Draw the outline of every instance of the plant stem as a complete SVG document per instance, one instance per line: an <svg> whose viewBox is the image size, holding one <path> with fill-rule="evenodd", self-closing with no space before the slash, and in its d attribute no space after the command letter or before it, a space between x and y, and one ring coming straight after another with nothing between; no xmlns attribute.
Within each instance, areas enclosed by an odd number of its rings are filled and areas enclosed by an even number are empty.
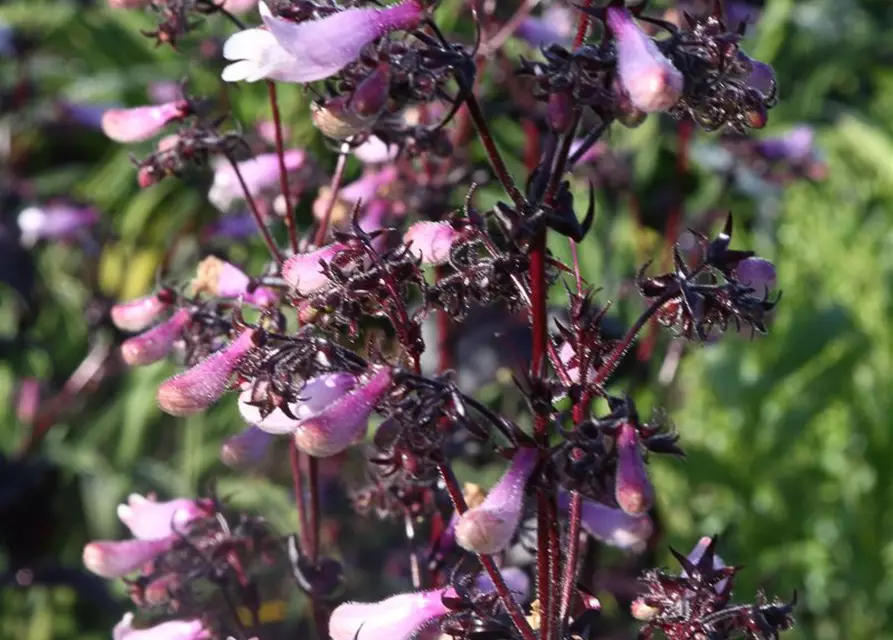
<svg viewBox="0 0 893 640"><path fill-rule="evenodd" d="M234 171L240 184L242 190L260 232L272 256L276 262L282 264L283 258L273 239L268 230L254 198L250 192L245 182L237 163L231 156L225 155L226 159L228 160Z"/></svg>
<svg viewBox="0 0 893 640"><path fill-rule="evenodd" d="M495 143L488 124L479 104L472 90L460 79L460 88L465 94L465 102L470 116L475 125L482 143L487 153L490 164L505 191L517 208L521 209L525 207L526 201L523 195L516 185Z"/></svg>
<svg viewBox="0 0 893 640"><path fill-rule="evenodd" d="M267 81L268 92L274 124L276 148L279 164L281 189L285 205L285 222L288 232L290 246L293 253L298 253L298 239L295 219L290 198L287 172L285 163L282 126L278 104L276 84L272 81Z"/></svg>
<svg viewBox="0 0 893 640"><path fill-rule="evenodd" d="M320 532L321 522L320 515L319 494L320 490L319 483L319 460L312 456L307 456L308 478L308 490L310 501L309 517L308 548L307 552L311 563L316 564L319 556Z"/></svg>
<svg viewBox="0 0 893 640"><path fill-rule="evenodd" d="M343 179L347 161L348 148L345 144L341 149L330 185L329 195L330 199L328 203L322 219L314 237L314 245L318 247L324 243L330 226L331 217Z"/></svg>
<svg viewBox="0 0 893 640"><path fill-rule="evenodd" d="M306 554L309 548L309 542L307 536L309 531L308 520L304 500L304 495L303 476L300 461L300 452L293 440L289 445L289 458L295 496L295 502L298 514L298 521L302 552Z"/></svg>

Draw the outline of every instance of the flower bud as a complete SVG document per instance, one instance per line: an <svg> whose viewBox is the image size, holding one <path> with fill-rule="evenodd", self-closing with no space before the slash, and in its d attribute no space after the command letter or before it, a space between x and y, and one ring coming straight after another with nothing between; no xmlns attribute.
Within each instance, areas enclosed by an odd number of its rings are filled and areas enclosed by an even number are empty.
<svg viewBox="0 0 893 640"><path fill-rule="evenodd" d="M311 103L311 120L315 127L328 138L340 141L362 133L374 124L378 114L371 116L365 116L353 110L350 105L348 96L338 96L323 103L317 102Z"/></svg>
<svg viewBox="0 0 893 640"><path fill-rule="evenodd" d="M663 54L656 45L634 22L626 8L611 6L607 8L607 23L614 35L617 59L617 70L621 85L628 95L633 106L647 113L665 111L674 106L681 99L684 83L684 78L680 71Z"/></svg>
<svg viewBox="0 0 893 640"><path fill-rule="evenodd" d="M190 310L184 308L178 310L171 318L151 329L124 341L121 346L122 359L130 366L138 366L151 364L165 358L172 350L175 342L192 319L192 314Z"/></svg>
<svg viewBox="0 0 893 640"><path fill-rule="evenodd" d="M230 377L242 358L254 345L255 329L248 329L242 333L230 344L189 369L166 380L160 386L156 395L157 401L161 409L171 415L182 417L205 410L217 401L227 389Z"/></svg>
<svg viewBox="0 0 893 640"><path fill-rule="evenodd" d="M122 577L138 569L158 556L168 551L177 539L174 535L154 540L94 541L89 543L85 546L82 557L85 567L94 574L110 579Z"/></svg>
<svg viewBox="0 0 893 640"><path fill-rule="evenodd" d="M738 51L738 59L751 69L747 77L745 83L752 89L756 90L761 95L763 99L774 103L778 91L775 71L771 65L749 57L742 51Z"/></svg>
<svg viewBox="0 0 893 640"><path fill-rule="evenodd" d="M123 303L117 303L111 307L110 314L113 323L121 330L132 332L142 331L154 322L159 315L168 307L171 301L167 295L152 294L147 296Z"/></svg>
<svg viewBox="0 0 893 640"><path fill-rule="evenodd" d="M196 277L192 283L193 292L197 294L203 292L215 297L230 298L240 298L246 302L260 306L271 306L277 302L277 297L275 292L269 288L260 286L252 289L251 279L242 271L234 265L213 256L210 256L198 264Z"/></svg>
<svg viewBox="0 0 893 640"><path fill-rule="evenodd" d="M226 439L221 448L220 457L223 463L232 468L239 470L245 470L254 468L260 465L265 458L270 446L275 437L254 425L251 425L238 433Z"/></svg>
<svg viewBox="0 0 893 640"><path fill-rule="evenodd" d="M320 265L321 262L330 262L340 253L346 249L346 245L339 243L333 243L305 253L296 254L288 258L282 265L281 274L286 283L298 294L306 296L328 287L330 282L324 273Z"/></svg>
<svg viewBox="0 0 893 640"><path fill-rule="evenodd" d="M390 73L389 64L381 63L378 67L358 84L350 99L350 105L354 112L363 117L377 117L387 104L390 87Z"/></svg>
<svg viewBox="0 0 893 640"><path fill-rule="evenodd" d="M648 477L640 450L638 433L631 423L626 422L620 426L615 445L617 450L617 466L615 480L615 499L623 511L630 515L642 514L650 508L653 502L653 488Z"/></svg>
<svg viewBox="0 0 893 640"><path fill-rule="evenodd" d="M410 252L420 258L424 265L440 265L448 262L452 246L462 237L462 233L453 227L451 223L443 221L439 222L432 222L422 221L410 225L403 237L404 242L410 246Z"/></svg>
<svg viewBox="0 0 893 640"><path fill-rule="evenodd" d="M241 415L246 421L271 434L280 434L293 432L300 427L302 421L320 414L324 410L353 390L357 383L356 377L346 373L328 373L313 378L307 381L299 393L300 400L289 405L288 410L296 418L291 418L281 409L277 407L265 417L262 417L260 409L253 403L253 398L264 394L265 388L250 388L242 392L238 402Z"/></svg>
<svg viewBox="0 0 893 640"><path fill-rule="evenodd" d="M688 561L694 565L698 565L704 556L705 552L715 544L715 539L708 536L703 536L687 556ZM713 553L712 570L718 570L723 569L727 566L719 555ZM718 581L714 588L717 593L722 593L729 582L728 578ZM680 572L682 577L688 577L687 573L684 569Z"/></svg>
<svg viewBox="0 0 893 640"><path fill-rule="evenodd" d="M557 133L565 133L569 128L573 119L574 106L572 97L567 90L549 94L547 105L547 119L552 130Z"/></svg>
<svg viewBox="0 0 893 640"><path fill-rule="evenodd" d="M187 102L180 100L158 105L146 106L128 109L109 109L102 115L102 130L110 139L123 143L130 143L144 141L159 133L169 122L180 119L190 114L191 108Z"/></svg>
<svg viewBox="0 0 893 640"><path fill-rule="evenodd" d="M328 457L343 451L365 433L369 419L377 404L390 388L392 383L392 370L388 367L379 367L367 380L345 395L334 392L338 387L332 387L333 402L318 413L302 420L294 436L297 447L309 455L316 457Z"/></svg>
<svg viewBox="0 0 893 640"><path fill-rule="evenodd" d="M777 280L777 274L776 269L773 263L767 260L756 257L749 257L739 262L735 268L735 275L737 279L741 284L753 289L755 293L762 295L775 287Z"/></svg>
<svg viewBox="0 0 893 640"><path fill-rule="evenodd" d="M456 540L461 547L471 552L481 554L493 554L501 551L508 546L520 522L526 485L538 462L538 452L535 448L518 450L503 476L491 490L486 498L478 507L468 510L462 515L456 528Z"/></svg>
<svg viewBox="0 0 893 640"><path fill-rule="evenodd" d="M133 614L128 612L113 629L113 640L204 640L211 637L210 632L204 627L202 620L172 620L160 623L144 629L136 629L132 628Z"/></svg>
<svg viewBox="0 0 893 640"><path fill-rule="evenodd" d="M363 603L349 602L336 607L329 620L329 635L332 640L410 640L422 629L448 613L449 609L443 603L443 596L450 590L437 589L428 591L398 594L376 603Z"/></svg>
<svg viewBox="0 0 893 640"><path fill-rule="evenodd" d="M137 172L137 180L139 188L147 188L159 183L163 176L158 173L152 166L140 166Z"/></svg>
<svg viewBox="0 0 893 640"><path fill-rule="evenodd" d="M118 505L117 514L120 520L137 539L157 539L169 536L182 531L183 527L193 521L209 514L213 505L208 500L195 500L183 498L164 502L157 502L137 494L130 494L127 503Z"/></svg>

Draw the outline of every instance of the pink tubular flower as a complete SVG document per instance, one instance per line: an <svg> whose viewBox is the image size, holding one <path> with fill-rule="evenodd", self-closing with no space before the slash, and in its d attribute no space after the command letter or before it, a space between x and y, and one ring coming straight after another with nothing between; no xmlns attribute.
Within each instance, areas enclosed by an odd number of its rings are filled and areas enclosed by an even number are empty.
<svg viewBox="0 0 893 640"><path fill-rule="evenodd" d="M117 514L120 519L136 538L146 540L157 539L170 536L182 530L185 525L208 514L211 505L208 501L183 498L160 502L135 494L130 494L127 503L118 505Z"/></svg>
<svg viewBox="0 0 893 640"><path fill-rule="evenodd" d="M654 492L646 471L644 462L640 450L638 433L632 423L626 422L620 426L616 441L618 459L615 480L615 498L622 510L628 514L635 515L644 513L650 508L653 502Z"/></svg>
<svg viewBox="0 0 893 640"><path fill-rule="evenodd" d="M388 367L378 367L369 377L350 392L339 396L332 392L333 401L326 407L320 410L316 414L302 420L294 434L295 444L301 450L314 457L329 457L346 449L365 433L369 419L376 405L389 390L392 383L392 370Z"/></svg>
<svg viewBox="0 0 893 640"><path fill-rule="evenodd" d="M629 96L631 103L637 108L647 113L666 111L678 102L682 94L684 79L681 73L661 52L653 41L636 25L626 8L611 6L607 8L607 23L614 35L617 55L617 71L622 86Z"/></svg>
<svg viewBox="0 0 893 640"><path fill-rule="evenodd" d="M184 308L179 310L166 321L147 331L124 341L121 346L121 355L124 362L131 366L139 366L151 364L165 358L172 350L175 342L181 335L184 329L192 321L192 314L190 310Z"/></svg>
<svg viewBox="0 0 893 640"><path fill-rule="evenodd" d="M367 203L384 193L388 186L392 184L397 178L397 168L389 166L377 171L368 171L360 178L338 191L336 203L332 213L332 219L336 221L348 218L351 213L351 208L359 202ZM313 215L319 221L323 220L332 197L331 190L327 187L323 187L313 205Z"/></svg>
<svg viewBox="0 0 893 640"><path fill-rule="evenodd" d="M49 204L43 207L30 207L23 210L19 213L17 221L21 236L22 246L29 247L41 240L64 240L74 237L85 228L91 226L99 220L99 213L91 207L79 207L64 203L57 204Z"/></svg>
<svg viewBox="0 0 893 640"><path fill-rule="evenodd" d="M260 429L272 434L290 433L296 431L301 425L303 421L318 415L353 390L357 383L356 377L346 373L327 373L308 380L300 392L300 400L287 408L296 419L291 418L281 409L277 408L265 417L261 416L260 410L251 403L254 390L248 389L241 394L239 400L239 408L243 418L248 422L254 424Z"/></svg>
<svg viewBox="0 0 893 640"><path fill-rule="evenodd" d="M229 12L238 14L245 13L255 8L258 4L258 0L224 0L222 8Z"/></svg>
<svg viewBox="0 0 893 640"><path fill-rule="evenodd" d="M278 187L280 178L279 160L277 153L268 153L237 163L238 170L242 177L250 194L256 196L273 187ZM208 194L209 201L219 210L225 211L234 203L244 199L244 193L235 170L229 162L222 162L215 168L213 182ZM303 150L297 149L285 150L283 156L286 172L296 171L305 165L307 155Z"/></svg>
<svg viewBox="0 0 893 640"><path fill-rule="evenodd" d="M471 509L462 514L456 527L456 540L461 547L471 552L481 554L493 554L501 551L508 546L520 522L526 485L538 462L538 450L532 449L519 449L508 469L479 506Z"/></svg>
<svg viewBox="0 0 893 640"><path fill-rule="evenodd" d="M166 295L154 294L130 301L113 305L110 311L111 318L116 327L122 330L132 332L141 331L153 323L169 305L170 301Z"/></svg>
<svg viewBox="0 0 893 640"><path fill-rule="evenodd" d="M102 131L112 140L123 143L129 143L145 141L159 133L168 123L182 118L189 114L191 109L187 101L179 100L162 104L125 109L110 109L104 112L102 118Z"/></svg>
<svg viewBox="0 0 893 640"><path fill-rule="evenodd" d="M203 411L216 402L227 389L231 375L241 359L254 345L255 329L248 329L240 334L231 344L216 352L191 368L164 381L157 390L156 399L161 409L171 415L182 417Z"/></svg>
<svg viewBox="0 0 893 640"><path fill-rule="evenodd" d="M445 593L449 594L450 590L437 589L428 591L398 594L376 603L363 603L349 602L336 607L329 620L329 635L332 640L409 640L419 631L449 612L442 600Z"/></svg>
<svg viewBox="0 0 893 640"><path fill-rule="evenodd" d="M132 625L133 613L127 613L113 629L113 640L203 640L210 637L210 633L205 627L201 620L173 620L165 622L143 629L134 629Z"/></svg>
<svg viewBox="0 0 893 640"><path fill-rule="evenodd" d="M403 237L403 241L410 246L410 252L420 258L424 265L440 265L448 262L451 248L462 237L462 233L450 223L445 221L435 222L421 221L410 225Z"/></svg>
<svg viewBox="0 0 893 640"><path fill-rule="evenodd" d="M175 535L152 540L94 541L87 544L84 549L82 557L85 567L91 572L103 577L111 579L122 577L138 569L158 556L168 551L177 539Z"/></svg>
<svg viewBox="0 0 893 640"><path fill-rule="evenodd" d="M751 288L758 295L762 295L775 287L777 279L777 274L776 269L773 263L762 258L754 257L749 257L739 262L735 268L735 275L740 283Z"/></svg>
<svg viewBox="0 0 893 640"><path fill-rule="evenodd" d="M266 287L252 287L251 279L237 267L226 261L210 256L202 261L197 268L197 274L192 284L194 293L204 292L212 296L226 298L240 298L246 302L260 306L269 306L275 304L277 297L274 291Z"/></svg>
<svg viewBox="0 0 893 640"><path fill-rule="evenodd" d="M220 457L224 464L232 468L242 470L257 467L264 459L274 439L273 435L262 430L256 426L251 425L238 433L226 439L221 448Z"/></svg>
<svg viewBox="0 0 893 640"><path fill-rule="evenodd" d="M393 31L414 29L421 21L424 10L418 0L408 0L385 8L353 8L341 11L321 19L297 23L272 15L264 3L260 3L261 15L265 25L277 43L293 60L292 66L281 80L292 82L311 82L330 77L358 58L363 49L371 42ZM266 40L255 35L250 38L244 38L240 46L231 46L228 56L225 47L224 54L229 60L241 59L229 68L242 65L239 69L251 68L250 77L257 79L268 76L263 69L271 65L258 65L253 51L247 50L247 43Z"/></svg>
<svg viewBox="0 0 893 640"><path fill-rule="evenodd" d="M287 259L282 265L281 274L286 283L297 293L306 296L314 293L329 286L330 282L324 273L320 264L332 261L336 256L347 248L343 243L333 243L308 252L294 255Z"/></svg>

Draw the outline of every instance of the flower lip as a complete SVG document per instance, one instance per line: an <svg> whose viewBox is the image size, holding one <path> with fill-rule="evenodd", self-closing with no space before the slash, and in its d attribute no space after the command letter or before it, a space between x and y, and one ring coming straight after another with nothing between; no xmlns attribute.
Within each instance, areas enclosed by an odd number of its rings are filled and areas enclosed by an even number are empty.
<svg viewBox="0 0 893 640"><path fill-rule="evenodd" d="M211 506L209 501L183 498L160 502L146 498L138 494L130 494L127 503L118 505L117 514L120 519L136 538L146 540L157 539L172 535L191 522L208 514Z"/></svg>

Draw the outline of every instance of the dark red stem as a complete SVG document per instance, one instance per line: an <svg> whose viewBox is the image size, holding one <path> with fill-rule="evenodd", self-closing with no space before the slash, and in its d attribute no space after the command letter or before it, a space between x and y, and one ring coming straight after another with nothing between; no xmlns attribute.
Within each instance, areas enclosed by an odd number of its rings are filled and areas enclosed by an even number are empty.
<svg viewBox="0 0 893 640"><path fill-rule="evenodd" d="M335 171L331 180L329 193L330 199L328 202L322 219L314 237L314 246L322 246L326 239L329 229L332 215L343 179L347 161L347 152L342 150L338 158Z"/></svg>
<svg viewBox="0 0 893 640"><path fill-rule="evenodd" d="M280 177L280 183L285 206L285 222L288 232L290 246L293 253L298 253L298 238L295 218L290 198L287 172L285 164L283 138L281 119L278 103L276 86L273 81L267 81L268 93L274 122L276 149L279 163Z"/></svg>
<svg viewBox="0 0 893 640"><path fill-rule="evenodd" d="M282 264L283 258L270 233L257 206L255 199L250 192L238 167L238 165L230 156L226 156L232 167L236 175L247 202L260 232L272 256L278 263Z"/></svg>

